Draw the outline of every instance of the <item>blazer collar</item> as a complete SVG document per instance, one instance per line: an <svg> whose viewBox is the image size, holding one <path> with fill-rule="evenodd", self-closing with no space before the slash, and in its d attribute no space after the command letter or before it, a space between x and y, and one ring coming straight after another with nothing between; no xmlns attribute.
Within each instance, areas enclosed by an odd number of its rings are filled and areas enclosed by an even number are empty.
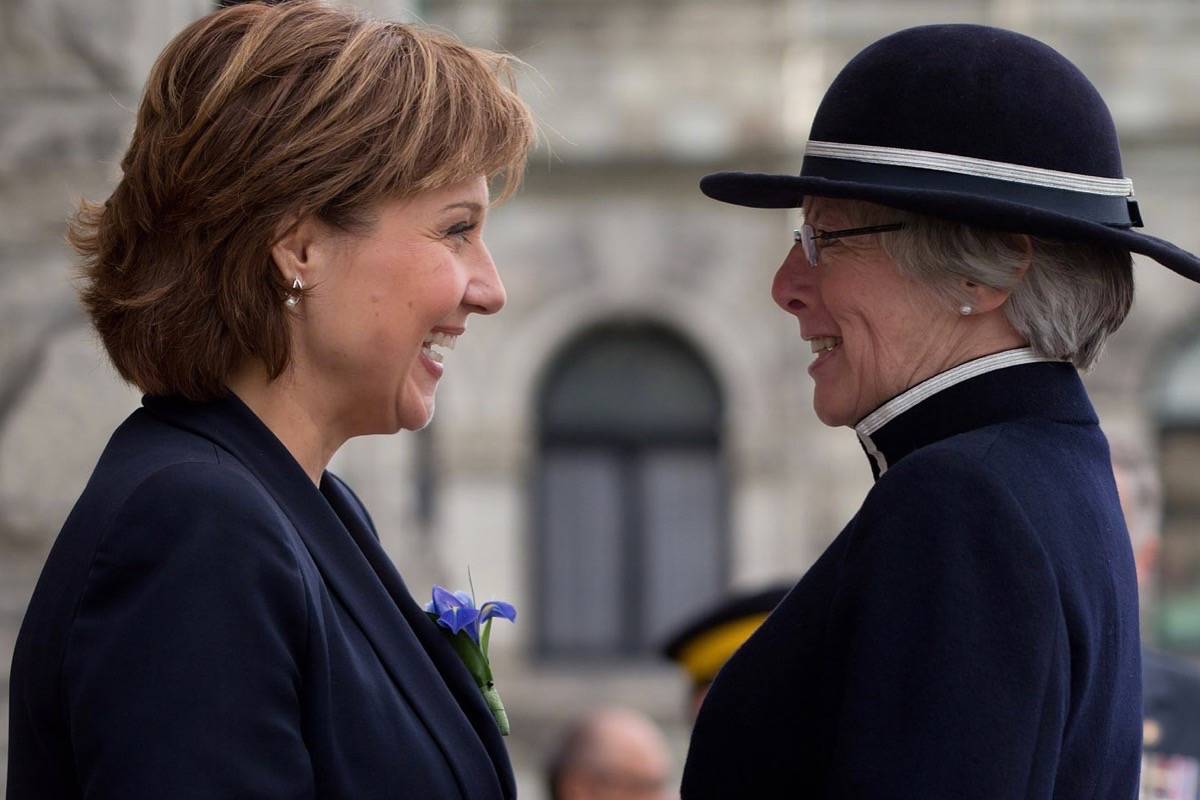
<svg viewBox="0 0 1200 800"><path fill-rule="evenodd" d="M326 471L319 491L282 443L240 399L231 393L222 399L202 404L171 397L145 397L142 404L154 416L212 441L238 459L260 482L291 521L322 574L331 593L337 595L376 650L396 686L423 721L431 737L439 744L466 797L478 798L483 787L490 789L483 798L515 797L508 758L493 722L491 732L480 724L478 711L468 700L484 705L477 689L473 699L460 686L466 669L438 652L436 637L414 632L427 625L395 569L343 485Z"/></svg>
<svg viewBox="0 0 1200 800"><path fill-rule="evenodd" d="M321 489L342 520L433 663L436 670L455 697L487 751L506 798L516 798L515 780L506 748L496 723L478 687L449 642L414 599L380 543L372 523L363 513L362 506L338 477L327 471L323 479Z"/></svg>
<svg viewBox="0 0 1200 800"><path fill-rule="evenodd" d="M1037 357L1028 347L992 355L966 363L925 381L889 401L857 424L855 428L876 480L898 461L917 449L955 435L994 424L1026 417L1033 417L1084 424L1096 424L1098 420L1075 368L1068 363Z"/></svg>

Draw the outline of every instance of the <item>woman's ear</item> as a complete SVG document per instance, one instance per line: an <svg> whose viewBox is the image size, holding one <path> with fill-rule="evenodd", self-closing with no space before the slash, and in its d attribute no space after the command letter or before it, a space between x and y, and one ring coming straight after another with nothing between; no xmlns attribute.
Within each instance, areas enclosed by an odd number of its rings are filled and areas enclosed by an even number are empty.
<svg viewBox="0 0 1200 800"><path fill-rule="evenodd" d="M1000 308L1008 298L1011 293L1011 289L1001 289L968 282L963 283L963 293L965 297L969 298L959 311L965 316L972 316L990 312Z"/></svg>
<svg viewBox="0 0 1200 800"><path fill-rule="evenodd" d="M965 301L959 311L965 316L976 315L993 311L999 308L1005 303L1015 287L1024 277L1032 263L1033 245L1030 236L1022 234L1014 236L1014 243L1021 248L1022 256L1009 287L1001 288L988 286L963 279L959 286L960 292Z"/></svg>
<svg viewBox="0 0 1200 800"><path fill-rule="evenodd" d="M271 254L276 267L285 283L292 287L298 278L303 287L310 287L317 281L322 270L322 255L328 250L327 246L331 233L327 227L309 215L301 218L289 217L279 224L275 241L271 247Z"/></svg>

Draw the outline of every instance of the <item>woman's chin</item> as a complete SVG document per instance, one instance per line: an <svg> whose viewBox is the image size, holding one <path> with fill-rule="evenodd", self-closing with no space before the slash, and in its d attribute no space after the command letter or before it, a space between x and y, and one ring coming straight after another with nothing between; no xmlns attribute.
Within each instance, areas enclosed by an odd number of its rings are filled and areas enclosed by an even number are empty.
<svg viewBox="0 0 1200 800"><path fill-rule="evenodd" d="M406 429L416 431L426 428L433 420L435 409L435 401L431 398L426 407L426 412L421 416L416 424Z"/></svg>
<svg viewBox="0 0 1200 800"><path fill-rule="evenodd" d="M834 428L839 427L850 426L851 423L839 416L831 415L825 415L818 411L817 416L819 421L828 427Z"/></svg>
<svg viewBox="0 0 1200 800"><path fill-rule="evenodd" d="M844 405L827 398L823 398L819 392L814 396L813 407L817 417L823 424L829 427L852 427L857 421Z"/></svg>
<svg viewBox="0 0 1200 800"><path fill-rule="evenodd" d="M402 404L399 410L399 429L417 431L427 427L433 419L436 405L436 400L433 392L422 392L416 397L410 399Z"/></svg>

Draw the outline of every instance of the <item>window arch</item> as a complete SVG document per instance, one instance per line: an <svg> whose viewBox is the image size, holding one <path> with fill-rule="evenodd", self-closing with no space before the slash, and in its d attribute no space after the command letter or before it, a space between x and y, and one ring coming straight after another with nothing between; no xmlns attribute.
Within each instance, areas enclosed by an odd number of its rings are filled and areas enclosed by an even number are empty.
<svg viewBox="0 0 1200 800"><path fill-rule="evenodd" d="M682 338L659 325L625 323L595 327L564 347L547 371L539 395L539 452L535 497L537 536L536 583L539 601L538 650L546 657L634 656L655 650L682 620L719 598L727 581L726 477L721 442L723 403L719 385L703 358Z"/></svg>

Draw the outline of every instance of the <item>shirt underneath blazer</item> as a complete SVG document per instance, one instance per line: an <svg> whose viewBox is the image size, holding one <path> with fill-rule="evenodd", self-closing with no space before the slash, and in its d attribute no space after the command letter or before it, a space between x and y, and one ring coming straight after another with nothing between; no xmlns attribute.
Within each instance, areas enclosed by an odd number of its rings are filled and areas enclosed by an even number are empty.
<svg viewBox="0 0 1200 800"><path fill-rule="evenodd" d="M449 645L414 601L383 549L366 511L344 482L325 472L319 490L267 427L234 396L207 405L151 397L117 429L49 555L19 633L11 674L8 800L248 798L495 800L515 797L513 776L501 736L473 681Z"/></svg>
<svg viewBox="0 0 1200 800"><path fill-rule="evenodd" d="M771 797L954 800L1131 800L1136 797L1142 728L1137 593L1133 559L1113 480L1107 445L1078 375L1068 363L1039 363L1026 348L971 362L919 385L866 418L857 428L877 479L857 514L760 628L721 670L699 712L681 785L683 799Z"/></svg>

